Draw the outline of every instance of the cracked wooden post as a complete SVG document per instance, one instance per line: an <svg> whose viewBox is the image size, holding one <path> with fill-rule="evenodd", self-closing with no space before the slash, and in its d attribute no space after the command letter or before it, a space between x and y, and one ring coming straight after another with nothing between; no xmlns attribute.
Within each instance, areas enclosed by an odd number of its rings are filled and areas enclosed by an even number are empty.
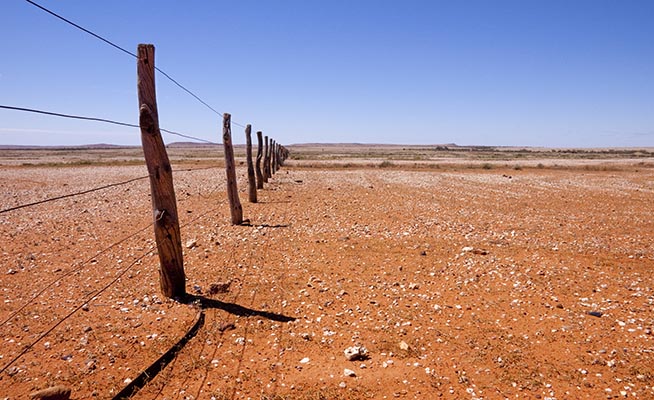
<svg viewBox="0 0 654 400"><path fill-rule="evenodd" d="M250 203L257 203L257 191L254 168L252 156L251 124L247 124L245 129L246 141L246 157L247 165L248 187L248 195Z"/></svg>
<svg viewBox="0 0 654 400"><path fill-rule="evenodd" d="M227 192L231 215L231 221L233 225L240 225L243 221L243 213L241 204L238 195L235 165L233 149L231 137L231 115L228 113L223 113L223 139L225 162L227 181Z"/></svg>
<svg viewBox="0 0 654 400"><path fill-rule="evenodd" d="M264 181L263 174L261 169L261 165L263 153L263 139L261 130L256 132L257 136L258 146L256 160L256 169L257 185L257 189L263 189L263 185Z"/></svg>
<svg viewBox="0 0 654 400"><path fill-rule="evenodd" d="M138 44L137 85L139 107L139 121L143 151L149 175L154 223L154 230L158 254L160 262L159 274L161 291L167 298L182 297L186 294L185 287L185 275L183 265L183 255L171 166L159 128L158 113L156 101L154 59L154 46L150 44Z"/></svg>
<svg viewBox="0 0 654 400"><path fill-rule="evenodd" d="M263 167L263 181L267 183L269 178L270 178L269 157L269 140L268 136L265 136L264 139L265 144L264 145Z"/></svg>

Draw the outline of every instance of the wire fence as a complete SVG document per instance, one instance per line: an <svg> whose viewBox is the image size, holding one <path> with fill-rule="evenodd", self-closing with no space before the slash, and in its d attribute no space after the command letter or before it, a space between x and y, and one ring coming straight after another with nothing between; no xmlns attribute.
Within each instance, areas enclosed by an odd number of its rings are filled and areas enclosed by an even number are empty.
<svg viewBox="0 0 654 400"><path fill-rule="evenodd" d="M91 295L85 298L82 303L77 306L52 326L40 335L36 339L26 346L14 357L0 369L0 374L4 372L13 364L29 351L44 338L74 314L94 299L111 287L135 265L149 254L154 252L150 249L138 257L118 274L114 279L100 289L96 291Z"/></svg>
<svg viewBox="0 0 654 400"><path fill-rule="evenodd" d="M46 291L62 280L77 272L81 271L88 264L100 256L107 253L119 245L136 236L152 226L152 222L150 224L144 227L116 242L96 253L91 257L85 260L79 265L70 269L70 270L52 281L41 289L26 302L12 313L0 323L0 327L4 326L38 298Z"/></svg>
<svg viewBox="0 0 654 400"><path fill-rule="evenodd" d="M4 373L22 357L31 351L35 346L59 327L87 304L95 300L115 284L136 265L148 256L156 252L150 245L107 282L76 301L75 306L42 332L36 335L36 338L22 348L0 367L0 374ZM85 269L99 256L112 254L117 248L132 239L137 238L156 224L158 219L134 231L96 252L76 266L71 266L66 272L39 288L24 302L0 322L0 328L5 327L34 304L50 289ZM151 178L151 175L144 175L87 189L34 201L28 202L0 210L0 215L57 201L90 194ZM120 126L131 128L140 128L140 125L112 119L92 116L77 115L72 113L64 113L48 110L10 105L0 105L0 109L10 111L37 114L60 118L80 120ZM130 56L138 59L137 55L92 31L31 0L24 0L28 3ZM219 112L196 94L160 68L154 67L158 72L200 103L219 116L224 118L225 114ZM221 145L215 142L191 135L160 128L162 132L207 144ZM215 212L219 207L204 212L179 227L185 227ZM176 169L175 173L199 171L217 168L216 166ZM246 129L245 125L232 121L233 124ZM232 251L229 256L232 263L234 255Z"/></svg>
<svg viewBox="0 0 654 400"><path fill-rule="evenodd" d="M108 124L116 125L134 128L140 128L139 125L102 118L60 113L59 112L47 111L29 108L5 105L0 105L0 109L4 109L52 116L64 118L100 122ZM221 145L219 143L174 131L160 128L161 131L177 136L208 144Z"/></svg>
<svg viewBox="0 0 654 400"><path fill-rule="evenodd" d="M39 205L51 202L68 198L75 197L103 190L114 187L125 185L136 181L143 180L150 177L147 175L138 177L124 181L113 183L90 189L67 194L49 198L33 202L27 203L12 207L0 210L0 215L8 212Z"/></svg>
<svg viewBox="0 0 654 400"><path fill-rule="evenodd" d="M68 198L75 197L99 191L115 187L126 185L133 182L150 178L149 174L144 176L141 176L127 180L113 183L97 187L90 189L67 194L48 198L41 200L15 206L0 210L0 215L8 212L39 205L51 202ZM216 166L209 166L209 167L177 169L172 172L187 172L200 171L210 169L220 168Z"/></svg>
<svg viewBox="0 0 654 400"><path fill-rule="evenodd" d="M24 0L51 15L80 30L105 43L134 58L139 58L136 54L122 47L94 32L79 25L43 6L31 0ZM180 83L160 68L155 66L155 70L160 73L178 87L191 96L214 113L223 118L223 113L218 112L215 108L211 106L192 91ZM245 125L232 121L233 124L245 129Z"/></svg>
<svg viewBox="0 0 654 400"><path fill-rule="evenodd" d="M80 302L68 313L21 350L21 351L0 368L0 374L4 373L11 366L64 322L115 284L130 270L138 263L150 254L154 254L155 250L150 248L133 260L128 266L124 268L108 283L98 290L87 296ZM60 281L76 272L80 271L86 265L98 256L108 252L120 244L140 234L153 225L152 223L147 226L114 243L96 254L84 262L80 266L73 268L67 273L45 286L27 302L8 317L0 323L0 327L5 325L43 294L47 290ZM183 228L205 217L219 208L215 207L205 212L182 225Z"/></svg>

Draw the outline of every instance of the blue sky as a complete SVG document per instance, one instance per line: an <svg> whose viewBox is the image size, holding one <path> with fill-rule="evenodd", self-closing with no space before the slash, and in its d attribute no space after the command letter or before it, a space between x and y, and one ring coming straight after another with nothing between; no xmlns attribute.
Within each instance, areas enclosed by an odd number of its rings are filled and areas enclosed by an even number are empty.
<svg viewBox="0 0 654 400"><path fill-rule="evenodd" d="M40 4L134 52L138 43L154 43L157 65L220 112L230 112L234 121L263 131L281 143L340 142L423 144L447 143L489 145L569 147L654 146L654 1L526 1L387 1L383 0L277 1L144 1L36 0ZM0 104L138 123L135 59L60 21L22 0L3 0L0 5ZM0 110L0 144L80 144L95 143L140 144L140 130ZM156 76L161 127L220 142L220 118L160 75ZM233 127L234 143L244 143L242 128ZM165 134L165 142L182 140Z"/></svg>

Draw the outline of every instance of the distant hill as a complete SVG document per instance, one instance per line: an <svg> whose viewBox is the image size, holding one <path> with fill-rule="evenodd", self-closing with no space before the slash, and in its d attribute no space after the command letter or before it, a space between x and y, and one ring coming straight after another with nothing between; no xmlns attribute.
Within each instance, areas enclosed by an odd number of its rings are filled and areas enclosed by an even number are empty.
<svg viewBox="0 0 654 400"><path fill-rule="evenodd" d="M393 147L426 147L424 146L433 147L437 146L452 147L459 147L458 145L453 143L445 144L395 144L373 143L358 143L354 142L352 143L299 143L288 145L286 146L301 147L370 147L386 147L384 148Z"/></svg>

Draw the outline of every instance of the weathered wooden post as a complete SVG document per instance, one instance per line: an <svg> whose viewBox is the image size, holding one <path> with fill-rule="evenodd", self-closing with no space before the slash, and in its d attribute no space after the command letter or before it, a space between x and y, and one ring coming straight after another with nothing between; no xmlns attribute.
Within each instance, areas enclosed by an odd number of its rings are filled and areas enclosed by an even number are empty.
<svg viewBox="0 0 654 400"><path fill-rule="evenodd" d="M271 175L274 175L276 172L276 167L275 152L276 144L275 140L271 140Z"/></svg>
<svg viewBox="0 0 654 400"><path fill-rule="evenodd" d="M248 195L250 203L257 203L257 192L255 176L254 167L252 157L252 155L251 125L247 124L245 129L246 139L246 155L247 165L248 187Z"/></svg>
<svg viewBox="0 0 654 400"><path fill-rule="evenodd" d="M270 145L268 151L269 151L268 160L268 164L269 176L272 177L273 175L273 165L272 167L273 155L274 141L271 137Z"/></svg>
<svg viewBox="0 0 654 400"><path fill-rule="evenodd" d="M277 144L275 148L275 152L276 168L278 171L281 167L281 163L279 149L280 151L280 144Z"/></svg>
<svg viewBox="0 0 654 400"><path fill-rule="evenodd" d="M265 140L263 162L263 181L267 183L269 178L270 178L269 157L269 140L268 136L263 137Z"/></svg>
<svg viewBox="0 0 654 400"><path fill-rule="evenodd" d="M149 174L156 244L160 263L159 274L162 293L169 298L182 297L186 294L185 287L185 275L183 265L183 255L171 166L168 158L159 127L158 114L156 101L154 60L154 46L150 44L138 44L137 85L139 107L139 122L141 133L142 146L147 167Z"/></svg>
<svg viewBox="0 0 654 400"><path fill-rule="evenodd" d="M256 160L256 169L257 185L257 189L263 189L264 177L261 169L261 165L263 153L262 145L263 139L261 131L257 131L257 135L258 145Z"/></svg>
<svg viewBox="0 0 654 400"><path fill-rule="evenodd" d="M276 141L274 149L274 162L275 166L274 166L276 173L279 169L279 165L278 150L279 145Z"/></svg>
<svg viewBox="0 0 654 400"><path fill-rule="evenodd" d="M270 176L272 177L274 173L273 168L273 155L274 143L274 139L271 138L270 142L269 151L270 155L269 156L269 162Z"/></svg>
<svg viewBox="0 0 654 400"><path fill-rule="evenodd" d="M234 156L231 135L231 115L228 113L223 113L223 139L225 162L227 181L227 190L228 200L230 205L231 219L233 225L240 225L243 221L243 213L241 204L238 195Z"/></svg>

